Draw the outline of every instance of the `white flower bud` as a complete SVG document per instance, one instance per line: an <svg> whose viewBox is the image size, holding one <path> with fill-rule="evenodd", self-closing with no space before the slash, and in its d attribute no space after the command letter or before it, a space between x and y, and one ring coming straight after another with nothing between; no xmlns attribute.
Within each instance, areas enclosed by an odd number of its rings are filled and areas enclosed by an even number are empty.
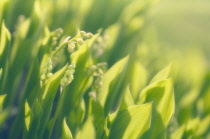
<svg viewBox="0 0 210 139"><path fill-rule="evenodd" d="M42 74L41 76L41 80L45 80L46 77L45 74Z"/></svg>
<svg viewBox="0 0 210 139"><path fill-rule="evenodd" d="M52 73L48 73L47 76L49 79L52 75Z"/></svg>
<svg viewBox="0 0 210 139"><path fill-rule="evenodd" d="M60 83L61 86L65 86L65 83L62 79Z"/></svg>
<svg viewBox="0 0 210 139"><path fill-rule="evenodd" d="M44 74L48 73L47 72L47 69L45 67L42 72Z"/></svg>
<svg viewBox="0 0 210 139"><path fill-rule="evenodd" d="M75 72L71 70L68 70L64 73L68 76L69 76L73 74Z"/></svg>
<svg viewBox="0 0 210 139"><path fill-rule="evenodd" d="M82 36L83 35L87 33L84 31L80 31L80 35Z"/></svg>
<svg viewBox="0 0 210 139"><path fill-rule="evenodd" d="M68 85L74 78L72 74L70 77L69 75L68 81Z"/></svg>
<svg viewBox="0 0 210 139"><path fill-rule="evenodd" d="M77 38L77 42L79 45L83 45L84 43L83 39L79 38Z"/></svg>
<svg viewBox="0 0 210 139"><path fill-rule="evenodd" d="M93 35L92 33L87 33L87 38L90 39L94 36Z"/></svg>
<svg viewBox="0 0 210 139"><path fill-rule="evenodd" d="M48 64L52 64L52 62L51 58L48 58Z"/></svg>
<svg viewBox="0 0 210 139"><path fill-rule="evenodd" d="M52 66L48 66L48 71L50 71L54 68Z"/></svg>
<svg viewBox="0 0 210 139"><path fill-rule="evenodd" d="M74 64L72 64L68 66L68 69L75 69L76 65Z"/></svg>
<svg viewBox="0 0 210 139"><path fill-rule="evenodd" d="M72 53L74 51L75 45L73 42L69 42L68 45L67 49L69 53Z"/></svg>
<svg viewBox="0 0 210 139"><path fill-rule="evenodd" d="M64 78L63 76L62 81L66 83L68 80L65 76Z"/></svg>
<svg viewBox="0 0 210 139"><path fill-rule="evenodd" d="M68 41L70 41L68 40L72 37L70 36L69 36L64 39L64 43Z"/></svg>

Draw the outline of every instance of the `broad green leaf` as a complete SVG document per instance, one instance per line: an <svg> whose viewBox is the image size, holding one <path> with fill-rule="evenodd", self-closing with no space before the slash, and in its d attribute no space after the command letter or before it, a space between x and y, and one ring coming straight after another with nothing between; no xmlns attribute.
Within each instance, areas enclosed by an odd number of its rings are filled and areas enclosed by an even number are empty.
<svg viewBox="0 0 210 139"><path fill-rule="evenodd" d="M62 131L62 135L61 139L73 139L71 132L66 122L66 118L63 119Z"/></svg>
<svg viewBox="0 0 210 139"><path fill-rule="evenodd" d="M163 80L168 78L172 75L173 71L173 65L171 64L169 65L156 74L150 82L150 84L160 80Z"/></svg>
<svg viewBox="0 0 210 139"><path fill-rule="evenodd" d="M200 121L199 126L197 130L196 135L198 137L200 137L206 133L210 128L210 114L208 115L203 119Z"/></svg>
<svg viewBox="0 0 210 139"><path fill-rule="evenodd" d="M170 137L170 139L182 139L183 133L184 135L185 127L186 126L182 126L180 127L175 131L174 131Z"/></svg>
<svg viewBox="0 0 210 139"><path fill-rule="evenodd" d="M92 120L90 117L84 124L82 128L81 127L76 135L75 139L82 139L87 138L94 139L96 134L95 131Z"/></svg>
<svg viewBox="0 0 210 139"><path fill-rule="evenodd" d="M120 107L119 110L120 111L129 107L133 105L134 105L134 101L130 91L128 86L126 89L126 92L125 93Z"/></svg>
<svg viewBox="0 0 210 139"><path fill-rule="evenodd" d="M147 131L150 127L151 120L152 104L153 103L146 103L148 104L136 105L129 107L126 109L119 112L114 122L111 127L110 132L109 138L112 139L126 139L131 138L135 139L136 138L140 138L143 133Z"/></svg>
<svg viewBox="0 0 210 139"><path fill-rule="evenodd" d="M165 127L168 125L174 113L175 109L175 101L174 96L173 83L172 78L169 78L169 79L158 81L153 83L148 86L141 92L140 97L140 101L138 102L142 103L140 104L153 101L154 103L154 107L155 107L157 111L160 115Z"/></svg>
<svg viewBox="0 0 210 139"><path fill-rule="evenodd" d="M119 61L106 72L103 77L102 84L101 92L98 94L98 98L99 102L104 109L105 107L105 105L110 104L108 105L112 105L113 101L114 101L115 97L119 97L121 96L114 96L114 93L116 94L117 92L113 92L115 88L116 89L120 87L121 86L115 86L118 82L119 84L119 80L117 80L122 72L125 65L127 61L128 57L126 57ZM106 114L110 109L110 107L108 107L106 111ZM112 96L112 97L110 100L109 98Z"/></svg>
<svg viewBox="0 0 210 139"><path fill-rule="evenodd" d="M2 110L4 101L7 95L8 94L3 94L5 95L0 95L0 113Z"/></svg>
<svg viewBox="0 0 210 139"><path fill-rule="evenodd" d="M140 63L136 61L134 64L132 71L130 77L131 75L130 87L131 93L135 101L138 100L138 96L139 96L141 89L143 89L144 86L145 88L147 81L147 72L143 65Z"/></svg>
<svg viewBox="0 0 210 139"><path fill-rule="evenodd" d="M199 128L200 118L198 117L196 118L195 118L187 122L189 123L186 124L185 134L184 135L184 139L186 137L190 137L195 135L198 128Z"/></svg>
<svg viewBox="0 0 210 139"><path fill-rule="evenodd" d="M101 138L103 134L104 130L104 126L106 126L105 124L106 120L105 120L103 108L101 106L98 101L96 101L92 98L90 98L89 101L89 105L87 117L89 117L91 115L93 118L93 122L96 132L96 138Z"/></svg>

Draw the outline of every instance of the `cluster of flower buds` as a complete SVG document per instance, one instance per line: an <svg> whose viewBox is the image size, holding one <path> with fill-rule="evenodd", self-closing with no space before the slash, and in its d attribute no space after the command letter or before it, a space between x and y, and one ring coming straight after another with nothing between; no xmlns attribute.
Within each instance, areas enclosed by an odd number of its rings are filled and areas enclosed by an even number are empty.
<svg viewBox="0 0 210 139"><path fill-rule="evenodd" d="M74 51L76 44L80 46L84 44L84 40L91 39L93 36L93 34L89 32L87 33L84 31L80 31L78 36L79 37L74 40L67 41L69 40L68 36L65 40L67 40L63 42L67 42L68 41L68 45L67 49L69 53L72 53Z"/></svg>
<svg viewBox="0 0 210 139"><path fill-rule="evenodd" d="M60 82L61 88L65 87L66 86L71 83L74 78L73 75L74 74L76 65L74 64L72 64L68 66L67 70L66 70L64 75Z"/></svg>
<svg viewBox="0 0 210 139"><path fill-rule="evenodd" d="M89 32L87 33L84 31L80 31L80 35L83 40L90 39L93 37L93 34Z"/></svg>
<svg viewBox="0 0 210 139"><path fill-rule="evenodd" d="M45 81L51 77L52 75L52 71L53 67L52 66L52 62L51 58L48 58L48 61L45 65L40 78L41 79L41 83Z"/></svg>
<svg viewBox="0 0 210 139"><path fill-rule="evenodd" d="M103 75L106 70L107 66L107 64L105 63L98 63L97 65L93 65L90 70L90 73L94 76L94 80L92 86L92 91L88 94L91 96L95 99L97 93L101 91L102 83Z"/></svg>
<svg viewBox="0 0 210 139"><path fill-rule="evenodd" d="M93 53L92 54L94 58L97 58L101 56L104 52L104 50L107 44L107 41L109 38L108 34L105 32L105 33L97 38L93 46Z"/></svg>
<svg viewBox="0 0 210 139"><path fill-rule="evenodd" d="M51 33L52 39L52 44L53 46L57 44L57 40L60 38L63 33L63 30L60 28L57 29Z"/></svg>

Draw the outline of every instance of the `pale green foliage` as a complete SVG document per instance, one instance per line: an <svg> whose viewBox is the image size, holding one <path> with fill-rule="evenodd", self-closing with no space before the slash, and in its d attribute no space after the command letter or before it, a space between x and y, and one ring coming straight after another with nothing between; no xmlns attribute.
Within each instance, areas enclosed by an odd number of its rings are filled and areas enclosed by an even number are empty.
<svg viewBox="0 0 210 139"><path fill-rule="evenodd" d="M146 103L148 104L137 105L129 107L128 108L123 110L118 113L116 118L113 123L110 129L110 133L109 138L122 139L133 138L137 138L141 137L142 134L150 128L151 119L152 109L152 103Z"/></svg>
<svg viewBox="0 0 210 139"><path fill-rule="evenodd" d="M136 139L141 138L145 139L184 138L208 138L210 134L209 126L210 118L210 105L209 101L210 87L210 76L209 71L205 69L205 63L200 55L190 55L186 54L186 59L175 59L174 64L166 65L172 61L164 62L168 58L164 55L173 55L174 53L168 51L164 53L156 49L151 49L144 41L144 28L147 21L147 10L155 0L108 0L104 1L94 0L42 0L15 0L0 0L0 138L49 139L49 138L74 139L94 138L101 139ZM193 63L191 57L199 64L200 71ZM189 66L192 70L185 69L184 65Z"/></svg>

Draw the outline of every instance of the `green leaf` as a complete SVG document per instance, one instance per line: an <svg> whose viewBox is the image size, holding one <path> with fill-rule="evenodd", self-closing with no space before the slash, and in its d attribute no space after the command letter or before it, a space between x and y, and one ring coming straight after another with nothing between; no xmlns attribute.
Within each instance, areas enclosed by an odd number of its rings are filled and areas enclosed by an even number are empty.
<svg viewBox="0 0 210 139"><path fill-rule="evenodd" d="M148 76L147 78L147 72L143 65L140 63L136 61L134 64L133 68L132 69L131 75L129 76L131 76L130 87L131 93L135 101L138 100L138 96L139 96L141 90L146 86Z"/></svg>
<svg viewBox="0 0 210 139"><path fill-rule="evenodd" d="M0 3L0 23L1 25L3 18L4 13L5 14L4 10L5 10L9 2L9 0L1 0Z"/></svg>
<svg viewBox="0 0 210 139"><path fill-rule="evenodd" d="M102 84L101 92L98 94L98 98L99 102L104 109L105 107L105 115L107 115L110 110L111 107L114 102L116 98L117 97L121 98L123 94L124 93L120 92L122 94L118 95L117 94L119 89L122 82L123 76L119 76L124 73L122 73L125 65L128 59L128 57L126 57L119 61L106 72L103 77Z"/></svg>
<svg viewBox="0 0 210 139"><path fill-rule="evenodd" d="M172 78L170 78L168 79L155 82L148 86L141 92L140 97L140 101L138 102L142 103L140 104L153 101L154 102L154 106L159 114L160 114L161 118L163 121L165 128L168 125L174 113L175 109L175 101L174 96L173 83Z"/></svg>
<svg viewBox="0 0 210 139"><path fill-rule="evenodd" d="M103 108L101 106L98 101L95 101L92 97L91 99L90 97L89 102L88 114L86 114L88 118L91 115L93 118L93 122L96 132L96 138L101 138L103 134L105 123L106 121L105 120Z"/></svg>
<svg viewBox="0 0 210 139"><path fill-rule="evenodd" d="M29 114L29 117L31 113L31 117L27 118L31 120L30 121L29 130L25 130L24 134L24 138L28 139L26 138L37 139L38 137L38 129L40 125L40 120L42 115L42 111L43 111L39 101L37 100L39 99L36 99L32 107L31 106L31 110L30 108L28 105L27 107L28 103L27 101L27 105L24 106L29 108L26 109L30 109L30 111L27 110Z"/></svg>
<svg viewBox="0 0 210 139"><path fill-rule="evenodd" d="M194 136L196 132L199 127L200 119L199 117L195 118L191 120L190 119L186 125L185 134L184 133L184 138Z"/></svg>
<svg viewBox="0 0 210 139"><path fill-rule="evenodd" d="M1 39L0 44L0 68L4 69L2 71L2 75L0 81L0 90L3 92L5 92L4 87L5 89L5 84L8 77L8 66L9 58L8 60L9 55L10 47L11 36L9 32L4 23L5 22L3 22L0 29L0 41Z"/></svg>
<svg viewBox="0 0 210 139"><path fill-rule="evenodd" d="M96 134L95 131L92 120L90 117L84 124L82 128L80 129L79 130L76 135L75 139L84 139L88 137L88 138L93 139L94 139Z"/></svg>
<svg viewBox="0 0 210 139"><path fill-rule="evenodd" d="M66 118L64 118L63 121L62 131L62 135L61 139L73 139L71 132L66 122Z"/></svg>
<svg viewBox="0 0 210 139"><path fill-rule="evenodd" d="M2 23L1 28L0 36L1 40L0 45L0 58L1 62L0 60L1 64L6 61L7 55L7 53L5 56L5 52L8 53L10 43L11 37L10 33L6 27L4 23ZM4 59L5 61L3 61Z"/></svg>
<svg viewBox="0 0 210 139"><path fill-rule="evenodd" d="M5 99L7 95L8 94L3 94L5 95L0 95L0 112L1 112L3 108L3 104Z"/></svg>
<svg viewBox="0 0 210 139"><path fill-rule="evenodd" d="M160 80L163 80L168 78L172 75L173 71L173 66L174 65L170 64L169 65L156 74L150 82L150 84Z"/></svg>
<svg viewBox="0 0 210 139"><path fill-rule="evenodd" d="M109 138L112 139L126 139L131 138L135 139L136 138L140 138L142 134L150 128L151 118L152 107L152 103L149 103L145 104L132 106L126 109L119 112L114 122L111 127L110 132Z"/></svg>
<svg viewBox="0 0 210 139"><path fill-rule="evenodd" d="M170 137L170 139L182 139L183 133L184 135L185 127L186 126L182 126L179 128L175 131L174 131Z"/></svg>
<svg viewBox="0 0 210 139"><path fill-rule="evenodd" d="M126 89L126 92L125 93L120 107L119 110L120 111L134 105L134 101L130 91L128 86Z"/></svg>
<svg viewBox="0 0 210 139"><path fill-rule="evenodd" d="M5 120L9 114L9 111L7 110L3 110L3 106L5 99L7 95L8 94L3 94L5 95L0 95L0 129L2 125Z"/></svg>
<svg viewBox="0 0 210 139"><path fill-rule="evenodd" d="M199 137L204 135L210 128L210 114L208 115L203 119L200 121L198 129L196 133L196 136Z"/></svg>
<svg viewBox="0 0 210 139"><path fill-rule="evenodd" d="M43 111L43 113L40 124L41 123L42 128L39 128L39 138L42 138L43 134L44 131L47 123L49 119L49 117L51 113L53 103L54 99L55 96L58 89L59 89L60 81L63 76L65 71L66 71L67 66L64 66L63 68L58 71L54 74L50 78L47 82L43 90L42 96L41 99L41 104Z"/></svg>
<svg viewBox="0 0 210 139"><path fill-rule="evenodd" d="M29 128L32 121L33 113L31 110L31 109L27 101L25 103L25 126L27 131L29 131Z"/></svg>

